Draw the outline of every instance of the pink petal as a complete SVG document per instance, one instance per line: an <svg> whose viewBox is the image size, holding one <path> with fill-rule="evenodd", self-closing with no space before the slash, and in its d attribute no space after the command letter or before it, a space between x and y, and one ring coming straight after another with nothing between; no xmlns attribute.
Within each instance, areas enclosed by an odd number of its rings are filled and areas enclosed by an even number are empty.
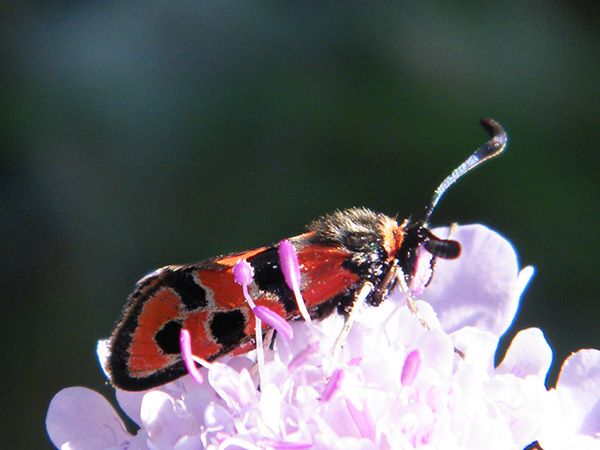
<svg viewBox="0 0 600 450"><path fill-rule="evenodd" d="M74 450L99 450L113 447L117 448L123 446L133 438L126 430L123 423L108 401L95 391L82 387L69 387L58 392L51 401L46 418L46 428L49 436L54 445L59 448L66 448Z"/></svg>
<svg viewBox="0 0 600 450"><path fill-rule="evenodd" d="M275 312L267 307L260 305L253 308L254 314L260 319L276 330L281 335L290 341L293 337L293 330L291 326L285 319Z"/></svg>
<svg viewBox="0 0 600 450"><path fill-rule="evenodd" d="M467 225L458 228L451 238L460 242L462 247L461 256L455 260L438 259L431 284L422 295L422 299L432 304L439 317L444 329L448 332L453 332L466 326L470 326L489 331L499 337L512 322L515 309L513 305L514 290L517 285L518 267L516 254L511 244L500 235L481 225ZM446 229L436 229L432 232L441 237L447 237Z"/></svg>

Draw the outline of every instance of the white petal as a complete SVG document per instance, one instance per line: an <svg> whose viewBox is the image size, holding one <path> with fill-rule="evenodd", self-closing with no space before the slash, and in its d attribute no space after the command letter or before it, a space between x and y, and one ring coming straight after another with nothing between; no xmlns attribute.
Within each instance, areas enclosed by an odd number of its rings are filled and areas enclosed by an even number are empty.
<svg viewBox="0 0 600 450"><path fill-rule="evenodd" d="M257 392L249 373L246 369L242 369L241 373L239 373L227 365L220 363L214 363L208 373L208 381L217 394L227 403L228 407L239 411L245 405L255 402L257 397Z"/></svg>
<svg viewBox="0 0 600 450"><path fill-rule="evenodd" d="M233 419L229 411L225 407L220 405L213 402L208 405L204 410L203 422L208 431L220 431L227 428L231 423Z"/></svg>
<svg viewBox="0 0 600 450"><path fill-rule="evenodd" d="M573 449L580 450L600 450L600 438L594 438L589 436L581 435L572 435L559 445L561 446L556 448L553 444L547 445L543 442L539 442L543 445L543 450L563 450L567 449L569 450Z"/></svg>
<svg viewBox="0 0 600 450"><path fill-rule="evenodd" d="M485 384L485 391L488 398L493 400L497 409L505 419L519 448L523 448L530 443L540 438L540 431L546 418L545 414L552 405L544 384L544 380L535 377L519 378L511 374L495 376Z"/></svg>
<svg viewBox="0 0 600 450"><path fill-rule="evenodd" d="M498 338L494 334L471 327L467 327L452 333L451 337L454 343L454 347L464 354L462 358L464 362L475 367L480 371L487 372L491 372L493 365L493 360L498 342Z"/></svg>
<svg viewBox="0 0 600 450"><path fill-rule="evenodd" d="M507 306L506 313L505 313L507 320L504 329L501 334L503 334L510 327L517 315L521 300L521 298L525 291L535 272L534 266L527 266L519 272L516 283L514 287L511 299Z"/></svg>
<svg viewBox="0 0 600 450"><path fill-rule="evenodd" d="M119 389L115 389L116 393L116 397L120 407L136 424L141 425L140 411L143 398L147 391L137 392L130 391L126 391Z"/></svg>
<svg viewBox="0 0 600 450"><path fill-rule="evenodd" d="M97 340L97 346L96 351L99 362L104 374L107 379L110 379L107 367L108 367L108 359L110 354L110 350L108 345L109 341L107 338L103 340Z"/></svg>
<svg viewBox="0 0 600 450"><path fill-rule="evenodd" d="M452 371L454 358L454 346L449 336L444 331L433 329L424 334L420 339L417 348L420 354L423 367L432 368L442 376L445 377L450 375Z"/></svg>
<svg viewBox="0 0 600 450"><path fill-rule="evenodd" d="M46 427L51 440L58 448L67 448L73 450L102 450L113 447L120 447L133 437L126 430L120 418L107 400L95 391L82 387L70 387L60 391L55 395L50 404L46 419Z"/></svg>
<svg viewBox="0 0 600 450"><path fill-rule="evenodd" d="M137 434L137 435L132 438L125 450L155 450L150 448L148 445L148 436L145 430L140 429ZM122 448L117 449L122 450Z"/></svg>
<svg viewBox="0 0 600 450"><path fill-rule="evenodd" d="M502 362L496 369L497 373L505 374L510 373L520 378L531 376L540 377L543 383L552 361L552 350L546 340L541 330L537 328L530 328L528 329L519 331L513 339Z"/></svg>
<svg viewBox="0 0 600 450"><path fill-rule="evenodd" d="M209 387L207 383L204 383L204 389L196 389L183 395L182 399L186 410L194 416L197 423L200 426L204 425L204 418L205 410L208 406L210 404L218 399L218 398L214 391Z"/></svg>
<svg viewBox="0 0 600 450"><path fill-rule="evenodd" d="M261 411L264 422L274 430L278 429L281 423L281 408L283 403L282 395L278 387L272 383L269 383L261 387L261 394L259 402L259 407Z"/></svg>
<svg viewBox="0 0 600 450"><path fill-rule="evenodd" d="M512 321L515 310L513 302L513 296L517 282L518 268L516 253L511 244L500 235L481 225L459 226L451 238L461 242L462 250L461 256L455 260L446 260L438 258L431 284L422 295L423 300L430 302L436 311L445 330L450 333L466 326L471 326L491 332L499 337L506 329ZM447 231L438 228L433 232L440 237L447 237Z"/></svg>
<svg viewBox="0 0 600 450"><path fill-rule="evenodd" d="M502 418L494 418L487 415L480 415L473 418L469 425L467 434L463 443L465 449L505 450L515 448L513 438L509 428Z"/></svg>
<svg viewBox="0 0 600 450"><path fill-rule="evenodd" d="M415 345L418 340L427 330L419 319L422 318L427 324L433 328L437 328L439 324L430 304L422 301L416 301L418 316L411 312L408 307L396 304L388 319L383 322L380 328L384 330L386 338L395 346ZM399 300L401 296L397 290L392 295L391 300L395 302Z"/></svg>
<svg viewBox="0 0 600 450"><path fill-rule="evenodd" d="M593 436L600 431L600 350L592 349L583 349L569 356L563 364L557 384L556 390L559 396L567 425L573 432Z"/></svg>
<svg viewBox="0 0 600 450"><path fill-rule="evenodd" d="M166 393L159 391L149 391L143 398L141 410L141 419L145 429L154 447L158 450L163 450L172 449L176 443L181 437L199 433L194 417L186 411L179 405Z"/></svg>
<svg viewBox="0 0 600 450"><path fill-rule="evenodd" d="M199 435L194 435L192 436L185 436L179 439L174 446L174 450L195 450L204 449L203 444Z"/></svg>

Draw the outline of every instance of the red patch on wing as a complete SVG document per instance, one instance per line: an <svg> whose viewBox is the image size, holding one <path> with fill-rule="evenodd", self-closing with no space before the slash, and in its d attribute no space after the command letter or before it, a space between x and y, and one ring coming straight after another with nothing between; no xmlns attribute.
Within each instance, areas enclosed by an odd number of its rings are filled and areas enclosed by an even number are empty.
<svg viewBox="0 0 600 450"><path fill-rule="evenodd" d="M205 288L208 288L213 296L215 308L221 310L237 308L245 304L242 288L234 280L232 269L228 269L220 271L206 270L201 269L196 272L197 277Z"/></svg>
<svg viewBox="0 0 600 450"><path fill-rule="evenodd" d="M129 348L130 356L128 363L129 368L132 373L140 372L153 371L163 368L171 363L171 358L163 353L154 340L156 334L167 322L178 319L180 312L180 297L171 289L166 287L159 290L147 299L138 317L138 325L135 331Z"/></svg>
<svg viewBox="0 0 600 450"><path fill-rule="evenodd" d="M192 351L194 355L207 360L220 352L221 348L220 344L215 343L207 328L209 321L208 319L210 314L210 311L195 311L187 315L182 328L189 330L192 338Z"/></svg>
<svg viewBox="0 0 600 450"><path fill-rule="evenodd" d="M349 258L349 253L337 247L324 246L312 244L298 250L298 257L302 275L305 277L303 284L302 291L303 298L309 309L318 305L340 293L361 279L357 275L343 268L343 263Z"/></svg>

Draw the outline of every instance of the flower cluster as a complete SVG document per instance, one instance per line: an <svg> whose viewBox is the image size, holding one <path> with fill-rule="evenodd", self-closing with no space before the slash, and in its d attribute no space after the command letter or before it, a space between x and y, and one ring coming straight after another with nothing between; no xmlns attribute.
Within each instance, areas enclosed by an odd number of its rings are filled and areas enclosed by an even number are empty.
<svg viewBox="0 0 600 450"><path fill-rule="evenodd" d="M515 252L506 240L483 226L460 226L452 237L462 242L463 254L457 261L439 261L430 287L415 286L419 294L416 314L406 307L406 295L396 291L379 308L362 308L339 353L331 351L344 323L336 314L322 321L291 323L291 339L276 339L272 349L265 348L260 376L256 368L256 350L243 356L225 357L201 369L190 363L192 372L200 372L146 392L115 392L121 408L140 428L135 435L130 434L108 401L90 389L75 386L60 391L51 402L45 425L52 442L60 449L284 449L523 449L535 442L544 449L600 449L600 350L579 350L564 362L556 388L546 389L544 382L553 355L541 331L533 328L518 332L501 363L495 368L493 363L498 341L515 317L521 296L534 270L528 266L519 272ZM427 279L427 254L423 256L416 279ZM105 359L107 350L105 343L99 343L99 359Z"/></svg>

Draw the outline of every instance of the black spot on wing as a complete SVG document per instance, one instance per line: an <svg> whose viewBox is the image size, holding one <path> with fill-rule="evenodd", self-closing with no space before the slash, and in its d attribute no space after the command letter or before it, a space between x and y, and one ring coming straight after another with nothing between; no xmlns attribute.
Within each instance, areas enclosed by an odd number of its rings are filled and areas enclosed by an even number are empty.
<svg viewBox="0 0 600 450"><path fill-rule="evenodd" d="M180 348L179 341L181 329L181 322L177 321L170 321L165 324L156 334L154 339L157 344L165 354L176 354L180 353Z"/></svg>
<svg viewBox="0 0 600 450"><path fill-rule="evenodd" d="M174 270L165 275L165 281L167 285L176 291L185 307L186 310L194 310L199 308L203 308L207 306L206 292L204 288L197 283L193 273L198 269L194 268Z"/></svg>
<svg viewBox="0 0 600 450"><path fill-rule="evenodd" d="M230 348L236 346L245 336L244 329L246 320L244 314L239 309L233 309L233 310L221 312L215 312L210 321L210 329L214 339L225 348Z"/></svg>
<svg viewBox="0 0 600 450"><path fill-rule="evenodd" d="M248 259L254 270L254 281L260 290L270 293L275 294L283 305L286 311L290 312L295 311L297 307L292 290L287 286L281 269L277 247L273 246L255 255Z"/></svg>
<svg viewBox="0 0 600 450"><path fill-rule="evenodd" d="M248 260L254 269L254 280L260 289L271 292L280 288L285 284L284 277L280 265L278 252L276 247L271 247L266 250L257 254L250 258Z"/></svg>

